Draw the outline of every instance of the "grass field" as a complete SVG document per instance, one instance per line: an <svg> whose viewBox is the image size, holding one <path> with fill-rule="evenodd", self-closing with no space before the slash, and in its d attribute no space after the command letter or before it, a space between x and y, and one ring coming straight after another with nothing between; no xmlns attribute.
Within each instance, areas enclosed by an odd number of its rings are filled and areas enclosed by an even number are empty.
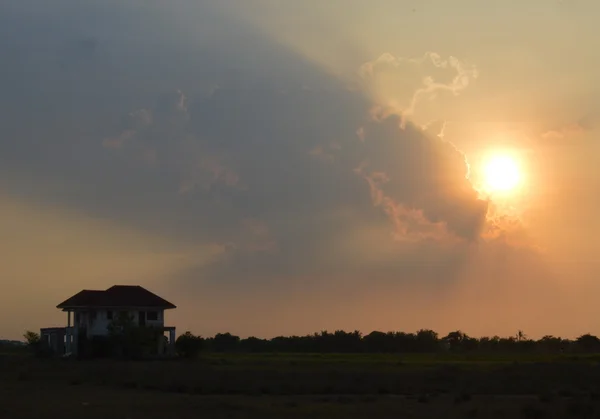
<svg viewBox="0 0 600 419"><path fill-rule="evenodd" d="M482 355L395 355L277 354L206 354L193 361L176 360L143 362L43 360L13 353L0 355L0 418L49 417L76 418L178 418L221 417L240 418L297 417L320 418L401 418L405 417L424 418L577 418L600 418L600 356Z"/></svg>

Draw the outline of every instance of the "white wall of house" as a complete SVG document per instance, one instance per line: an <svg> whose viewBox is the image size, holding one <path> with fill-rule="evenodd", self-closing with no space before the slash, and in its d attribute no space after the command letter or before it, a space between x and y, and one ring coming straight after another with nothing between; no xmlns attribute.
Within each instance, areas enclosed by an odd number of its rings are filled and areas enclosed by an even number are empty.
<svg viewBox="0 0 600 419"><path fill-rule="evenodd" d="M108 335L108 327L113 318L117 318L121 312L126 311L133 320L134 324L140 324L140 312L143 311L146 318L144 323L148 326L164 327L164 311L162 310L140 308L125 310L109 310L101 309L93 311L89 310L83 310L75 315L75 318L79 319L79 323L80 327L87 326L87 336L103 336ZM112 319L110 318L112 313ZM153 317L155 314L155 320ZM154 314L149 314L149 312Z"/></svg>
<svg viewBox="0 0 600 419"><path fill-rule="evenodd" d="M163 327L164 327L164 310L146 310L146 325L150 326ZM156 317L151 317L151 313L155 313L154 316Z"/></svg>
<svg viewBox="0 0 600 419"><path fill-rule="evenodd" d="M106 310L97 310L94 319L94 316L91 317L88 328L88 336L102 336L108 334L108 326L110 322L107 318L107 314Z"/></svg>

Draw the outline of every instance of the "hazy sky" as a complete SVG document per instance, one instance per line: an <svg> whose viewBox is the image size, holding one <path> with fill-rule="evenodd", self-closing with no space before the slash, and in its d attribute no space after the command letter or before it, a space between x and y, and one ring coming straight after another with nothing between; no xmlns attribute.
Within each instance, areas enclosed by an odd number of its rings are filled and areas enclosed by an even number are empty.
<svg viewBox="0 0 600 419"><path fill-rule="evenodd" d="M0 279L0 337L19 338L24 330L63 324L67 317L54 306L81 289L103 289L115 284L141 284L179 306L168 314L167 323L205 336L227 331L244 336L310 333L325 329L413 331L428 327L443 333L458 329L473 335L513 334L520 328L533 337L550 334L572 337L587 332L600 334L599 282L600 209L599 186L600 59L597 29L600 3L593 0L482 1L474 0L312 0L294 1L272 0L10 0L0 2ZM487 193L482 173L487 157L508 154L520 167L520 187L506 193Z"/></svg>

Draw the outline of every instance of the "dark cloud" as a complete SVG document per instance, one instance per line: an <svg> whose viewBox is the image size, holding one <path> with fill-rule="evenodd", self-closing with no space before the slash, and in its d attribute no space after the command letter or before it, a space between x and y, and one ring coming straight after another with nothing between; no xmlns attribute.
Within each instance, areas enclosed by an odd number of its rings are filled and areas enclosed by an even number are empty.
<svg viewBox="0 0 600 419"><path fill-rule="evenodd" d="M364 167L360 168L363 173L379 173L386 177L380 184L381 192L399 204L409 209L422 211L426 219L433 223L444 223L452 232L468 239L474 239L478 237L486 218L487 203L481 200L468 179L468 168L465 156L450 143L433 134L411 125L404 129L400 129L401 119L396 116L391 116L381 121L372 122L362 127Z"/></svg>
<svg viewBox="0 0 600 419"><path fill-rule="evenodd" d="M163 16L161 3L96 6L102 23L92 23L95 15L73 2L60 1L74 9L60 9L79 23L63 25L64 15L42 7L36 14L49 14L43 25L24 19L32 10L23 6L19 13L0 8L0 27L15 17L21 24L9 26L15 43L2 42L0 55L12 51L8 62L0 69L1 113L0 165L11 175L10 190L34 201L52 203L183 242L222 245L225 251L214 264L183 269L172 276L176 288L229 289L232 293L272 287L282 292L305 286L315 288L347 284L348 290L415 284L441 288L457 281L471 258L486 219L487 203L480 200L467 178L468 170L463 154L443 138L408 123L402 129L400 117L391 115L376 121L371 118L372 100L253 29L223 16L214 21L199 12L218 14L209 2L176 2L184 9ZM178 28L190 7L201 17L203 26L193 35ZM145 13L132 13L138 5Z"/></svg>
<svg viewBox="0 0 600 419"><path fill-rule="evenodd" d="M471 240L477 237L485 219L486 204L480 201L466 178L467 170L463 155L450 144L411 125L402 130L397 117L389 117L383 121L365 121L368 108L362 98L340 87L325 92L291 88L283 92L264 86L251 89L218 89L210 95L189 100L180 92L154 108L141 109L128 114L123 130L109 145L116 157L126 152L132 160L144 156L147 149L154 150L154 159L146 163L155 170L178 171L180 184L173 199L179 202L179 209L187 221L178 234L185 236L193 234L216 241L229 241L233 243L226 257L213 266L194 273L197 278L237 282L241 271L246 281L271 281L292 276L313 277L366 274L369 269L409 277L421 274L414 269L422 262L411 263L406 257L406 249L398 245L393 262L347 261L350 255L337 249L340 238L357 228L380 231L377 246L394 248L394 241L406 237L426 238L432 231L452 234ZM393 200L394 215L372 200L374 184L367 181L375 170L386 176L379 192ZM265 226L261 237L269 246L236 246L237 242L254 239L243 227L254 218ZM192 221L189 216L194 208L201 216ZM391 233L399 227L402 233L394 238ZM325 109L318 115L311 112L320 106ZM362 140L355 132L361 123ZM449 239L432 234L430 238L436 240ZM330 159L320 159L326 149ZM406 216L397 220L399 210Z"/></svg>

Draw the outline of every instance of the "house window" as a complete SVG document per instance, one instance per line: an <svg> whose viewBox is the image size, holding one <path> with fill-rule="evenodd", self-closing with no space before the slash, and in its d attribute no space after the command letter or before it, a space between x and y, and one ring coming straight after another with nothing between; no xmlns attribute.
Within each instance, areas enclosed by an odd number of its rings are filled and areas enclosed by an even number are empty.
<svg viewBox="0 0 600 419"><path fill-rule="evenodd" d="M92 322L96 320L97 314L98 313L94 310L91 310L90 313L90 319Z"/></svg>
<svg viewBox="0 0 600 419"><path fill-rule="evenodd" d="M113 312L111 311L107 311L107 318L108 320L112 320L113 318Z"/></svg>
<svg viewBox="0 0 600 419"><path fill-rule="evenodd" d="M150 321L157 321L158 319L158 312L156 311L148 311L146 314L147 320Z"/></svg>

